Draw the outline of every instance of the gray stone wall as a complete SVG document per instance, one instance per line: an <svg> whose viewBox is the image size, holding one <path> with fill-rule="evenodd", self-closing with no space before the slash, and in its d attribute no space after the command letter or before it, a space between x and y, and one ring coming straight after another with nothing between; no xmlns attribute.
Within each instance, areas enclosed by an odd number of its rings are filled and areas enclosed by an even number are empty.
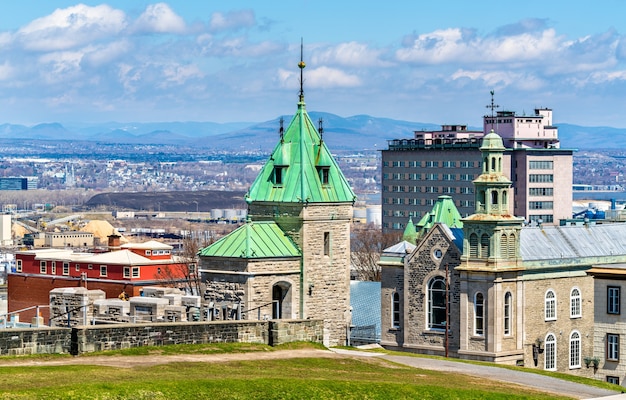
<svg viewBox="0 0 626 400"><path fill-rule="evenodd" d="M403 342L402 325L403 327L403 310L405 305L404 282L404 270L403 266L396 267L383 265L381 268L381 345L386 346L401 346ZM397 328L393 326L392 304L394 291L398 293L400 297L400 327Z"/></svg>
<svg viewBox="0 0 626 400"><path fill-rule="evenodd" d="M47 328L2 329L0 329L0 355L19 355L40 354L69 353L70 348L71 328Z"/></svg>
<svg viewBox="0 0 626 400"><path fill-rule="evenodd" d="M450 334L448 338L448 349L451 355L455 354L459 347L460 279L459 274L454 268L460 264L460 252L441 230L433 230L419 243L417 248L408 261L405 273L405 305L403 321L404 339L404 346L417 349L421 352L442 355L445 351L445 335L443 330L429 329L428 324L428 285L431 279L437 276L445 278L447 264L450 287L449 294L450 314ZM434 249L441 249L442 257L438 260L434 255Z"/></svg>
<svg viewBox="0 0 626 400"><path fill-rule="evenodd" d="M322 342L324 325L322 320L275 320L270 321L205 322L189 323L127 324L109 325L79 326L72 328L33 328L0 330L0 355L55 354L67 353L78 354L90 352L146 346L155 346L173 344L192 344L229 342L256 343L275 345L298 341Z"/></svg>

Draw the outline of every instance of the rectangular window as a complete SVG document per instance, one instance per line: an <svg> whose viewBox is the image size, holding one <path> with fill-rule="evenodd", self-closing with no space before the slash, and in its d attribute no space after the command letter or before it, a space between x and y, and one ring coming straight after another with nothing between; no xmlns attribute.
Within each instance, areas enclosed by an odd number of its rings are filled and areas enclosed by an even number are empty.
<svg viewBox="0 0 626 400"><path fill-rule="evenodd" d="M140 267L133 267L132 270L132 277L135 278L139 278L140 276Z"/></svg>
<svg viewBox="0 0 626 400"><path fill-rule="evenodd" d="M190 275L192 275L196 273L196 264L194 263L190 263L188 266L188 270Z"/></svg>
<svg viewBox="0 0 626 400"><path fill-rule="evenodd" d="M40 273L45 274L47 273L47 266L46 261L40 261Z"/></svg>
<svg viewBox="0 0 626 400"><path fill-rule="evenodd" d="M392 325L393 328L400 328L400 296L398 292L394 292L393 294L392 305L392 314L393 318Z"/></svg>
<svg viewBox="0 0 626 400"><path fill-rule="evenodd" d="M22 272L22 261L23 260L20 259L16 260L16 272Z"/></svg>
<svg viewBox="0 0 626 400"><path fill-rule="evenodd" d="M323 167L318 167L318 172L321 184L324 185L328 185L329 183L329 174L330 168L325 166L321 166Z"/></svg>
<svg viewBox="0 0 626 400"><path fill-rule="evenodd" d="M553 209L553 202L551 201L530 201L529 204L529 209L534 210L544 209L549 210Z"/></svg>
<svg viewBox="0 0 626 400"><path fill-rule="evenodd" d="M529 177L529 182L532 183L551 183L554 181L553 174L530 174Z"/></svg>
<svg viewBox="0 0 626 400"><path fill-rule="evenodd" d="M323 247L324 255L326 256L330 256L330 232L324 232L324 235L323 240L324 240L323 244L324 248Z"/></svg>
<svg viewBox="0 0 626 400"><path fill-rule="evenodd" d="M80 271L80 264L75 264L75 271L78 272Z"/></svg>
<svg viewBox="0 0 626 400"><path fill-rule="evenodd" d="M63 264L63 275L69 275L69 270L70 268L69 263L65 262Z"/></svg>
<svg viewBox="0 0 626 400"><path fill-rule="evenodd" d="M472 181L474 179L474 175L472 174L461 174L459 179L462 181Z"/></svg>
<svg viewBox="0 0 626 400"><path fill-rule="evenodd" d="M531 215L530 214L529 219L531 222L544 223L552 223L553 221L553 215Z"/></svg>
<svg viewBox="0 0 626 400"><path fill-rule="evenodd" d="M607 382L612 384L619 385L619 377L615 376L606 376L606 380Z"/></svg>
<svg viewBox="0 0 626 400"><path fill-rule="evenodd" d="M456 176L454 175L456 174L443 174L443 180L446 181L454 181Z"/></svg>
<svg viewBox="0 0 626 400"><path fill-rule="evenodd" d="M130 267L123 267L123 277L126 278L130 278Z"/></svg>
<svg viewBox="0 0 626 400"><path fill-rule="evenodd" d="M619 335L615 334L607 334L606 339L606 360L617 361L619 360Z"/></svg>
<svg viewBox="0 0 626 400"><path fill-rule="evenodd" d="M51 263L51 274L56 274L56 263L57 262L53 261Z"/></svg>
<svg viewBox="0 0 626 400"><path fill-rule="evenodd" d="M609 286L607 289L607 314L620 314L620 287L613 286Z"/></svg>
<svg viewBox="0 0 626 400"><path fill-rule="evenodd" d="M456 162L454 161L443 161L443 168L455 168L456 166Z"/></svg>
<svg viewBox="0 0 626 400"><path fill-rule="evenodd" d="M553 188L529 188L529 195L532 196L553 196Z"/></svg>
<svg viewBox="0 0 626 400"><path fill-rule="evenodd" d="M426 161L426 167L439 167L439 162L437 161Z"/></svg>
<svg viewBox="0 0 626 400"><path fill-rule="evenodd" d="M552 170L553 168L553 161L529 161L529 169L539 169Z"/></svg>
<svg viewBox="0 0 626 400"><path fill-rule="evenodd" d="M100 276L105 277L107 276L107 266L105 265L101 265L100 268Z"/></svg>

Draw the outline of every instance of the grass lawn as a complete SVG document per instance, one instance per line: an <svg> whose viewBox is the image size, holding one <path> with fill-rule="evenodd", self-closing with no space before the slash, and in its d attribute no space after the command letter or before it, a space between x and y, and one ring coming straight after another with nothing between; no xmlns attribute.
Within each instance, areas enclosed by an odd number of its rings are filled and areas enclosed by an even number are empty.
<svg viewBox="0 0 626 400"><path fill-rule="evenodd" d="M255 360L252 354L250 360L212 363L186 362L127 368L120 368L86 365L45 366L16 366L0 367L0 399L386 399L558 399L563 397L551 396L504 383L401 366L376 358L361 360L346 358L319 358ZM179 353L194 354L231 353L257 351L275 351L267 346L200 345L180 348ZM118 354L174 354L177 346L170 348L143 348L108 353L114 357Z"/></svg>

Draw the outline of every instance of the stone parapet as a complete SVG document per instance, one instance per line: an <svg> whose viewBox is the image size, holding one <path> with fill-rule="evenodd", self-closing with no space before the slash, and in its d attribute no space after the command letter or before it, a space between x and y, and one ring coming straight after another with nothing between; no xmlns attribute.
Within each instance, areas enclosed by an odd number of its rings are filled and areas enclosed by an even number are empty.
<svg viewBox="0 0 626 400"><path fill-rule="evenodd" d="M192 344L233 342L275 345L298 341L323 342L323 320L271 320L266 321L191 322L139 324L127 324L80 326L69 328L40 328L6 329L0 330L0 355L55 354L76 354L145 346L155 346L175 344Z"/></svg>

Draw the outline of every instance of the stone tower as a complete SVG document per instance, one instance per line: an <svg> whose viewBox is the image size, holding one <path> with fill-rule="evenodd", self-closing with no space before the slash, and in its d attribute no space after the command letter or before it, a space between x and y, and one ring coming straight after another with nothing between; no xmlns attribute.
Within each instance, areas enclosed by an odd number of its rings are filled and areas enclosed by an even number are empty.
<svg viewBox="0 0 626 400"><path fill-rule="evenodd" d="M505 148L501 137L492 131L484 137L480 150L482 155L482 174L474 181L475 189L475 214L463 219L463 253L460 266L455 269L460 273L460 315L467 316L460 319L460 337L459 356L463 358L471 358L489 361L504 362L520 358L523 351L522 321L513 320L511 299L523 298L520 275L523 270L520 255L520 235L524 219L513 216L509 210L509 191L512 183L503 173L503 155ZM515 315L521 319L521 312Z"/></svg>
<svg viewBox="0 0 626 400"><path fill-rule="evenodd" d="M323 140L322 121L316 128L306 111L303 88L301 83L297 112L286 129L281 126L279 142L247 193L249 223L259 227L263 224L277 225L284 237L271 236L253 228L248 235L239 234L243 239L236 241L237 231L199 253L214 272L217 263L228 258L231 265L240 264L242 259L248 260L238 270L240 287L249 309L272 302L289 311L288 315L284 311L273 312L273 318L324 319L324 341L326 345L341 345L346 343L350 314L349 274L350 270L350 226L355 195ZM286 240L295 245L300 256L294 260L292 252L272 250L275 243ZM214 274L212 279L235 279L232 271L230 276ZM301 81L305 65L302 60L299 64ZM230 249L239 248L237 255ZM263 252L265 261L260 263ZM283 243L286 249L289 243Z"/></svg>

